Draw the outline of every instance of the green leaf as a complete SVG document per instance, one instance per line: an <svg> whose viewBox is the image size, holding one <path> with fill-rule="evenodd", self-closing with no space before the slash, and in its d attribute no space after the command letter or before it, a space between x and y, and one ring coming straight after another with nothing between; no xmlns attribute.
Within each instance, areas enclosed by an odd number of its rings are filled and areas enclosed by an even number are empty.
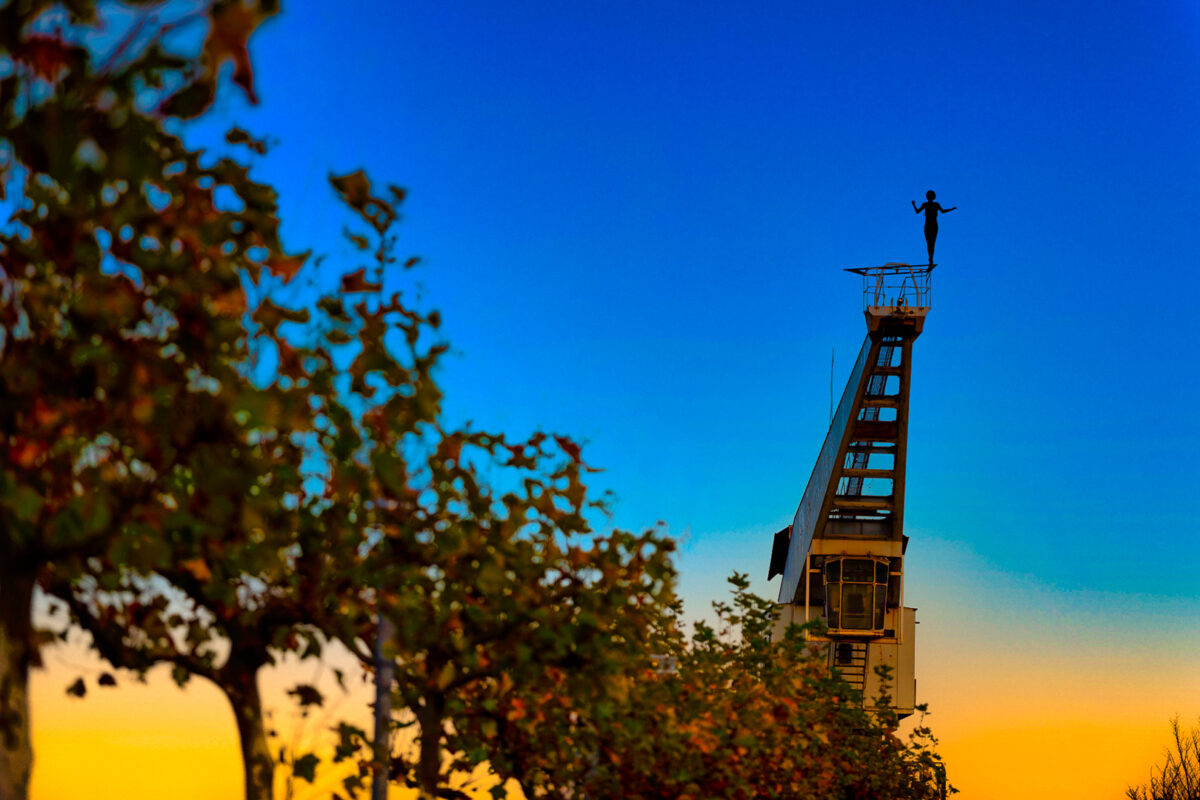
<svg viewBox="0 0 1200 800"><path fill-rule="evenodd" d="M18 488L12 501L12 508L18 519L30 523L36 519L44 503L42 496L38 492L28 485L23 485Z"/></svg>
<svg viewBox="0 0 1200 800"><path fill-rule="evenodd" d="M367 738L364 730L348 723L340 722L335 730L338 736L338 743L335 750L334 761L341 762L353 756L362 747L366 745Z"/></svg>
<svg viewBox="0 0 1200 800"><path fill-rule="evenodd" d="M284 322L307 323L310 317L308 310L304 309L296 310L283 307L276 304L269 299L264 299L251 315L251 319L270 333L274 335L278 326Z"/></svg>
<svg viewBox="0 0 1200 800"><path fill-rule="evenodd" d="M180 687L184 687L191 680L191 672L181 664L175 664L172 668L171 676L175 683Z"/></svg>
<svg viewBox="0 0 1200 800"><path fill-rule="evenodd" d="M307 684L300 684L287 691L287 695L295 697L298 703L303 709L312 706L322 706L324 698L322 694L314 686Z"/></svg>
<svg viewBox="0 0 1200 800"><path fill-rule="evenodd" d="M353 341L353 337L345 331L339 328L333 328L327 332L325 337L328 342L335 345L342 345L347 344Z"/></svg>
<svg viewBox="0 0 1200 800"><path fill-rule="evenodd" d="M360 251L364 251L368 249L370 245L369 240L364 236L356 234L348 229L344 229L343 233L348 240Z"/></svg>
<svg viewBox="0 0 1200 800"><path fill-rule="evenodd" d="M295 760L293 764L293 772L296 776L305 780L311 784L315 779L316 769L321 760L313 753L309 753Z"/></svg>
<svg viewBox="0 0 1200 800"><path fill-rule="evenodd" d="M204 78L195 82L172 95L162 103L159 110L164 116L191 119L197 117L210 107L215 99L216 87L215 78Z"/></svg>
<svg viewBox="0 0 1200 800"><path fill-rule="evenodd" d="M504 573L500 566L493 561L487 561L481 567L476 582L478 589L485 595L495 595L502 589L505 583Z"/></svg>
<svg viewBox="0 0 1200 800"><path fill-rule="evenodd" d="M244 145L254 152L260 155L266 155L268 146L265 140L253 138L247 131L239 127L235 127L226 132L225 140L231 144L237 144Z"/></svg>

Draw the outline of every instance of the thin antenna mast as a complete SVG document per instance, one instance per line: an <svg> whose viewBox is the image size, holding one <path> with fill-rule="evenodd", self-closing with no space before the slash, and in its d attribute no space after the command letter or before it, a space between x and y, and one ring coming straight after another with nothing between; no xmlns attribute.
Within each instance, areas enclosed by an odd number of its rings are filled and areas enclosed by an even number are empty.
<svg viewBox="0 0 1200 800"><path fill-rule="evenodd" d="M834 371L835 348L831 348L831 365L829 391L829 420L832 424L833 416L833 393Z"/></svg>

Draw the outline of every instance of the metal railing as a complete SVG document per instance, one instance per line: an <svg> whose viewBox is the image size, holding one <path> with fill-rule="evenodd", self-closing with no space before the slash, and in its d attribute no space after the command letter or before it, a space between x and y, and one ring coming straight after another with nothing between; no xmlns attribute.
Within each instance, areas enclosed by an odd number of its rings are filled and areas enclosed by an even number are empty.
<svg viewBox="0 0 1200 800"><path fill-rule="evenodd" d="M915 265L904 263L888 263L881 266L853 268L845 270L863 276L863 309L876 308L907 308L927 310L931 307L931 272L936 265Z"/></svg>

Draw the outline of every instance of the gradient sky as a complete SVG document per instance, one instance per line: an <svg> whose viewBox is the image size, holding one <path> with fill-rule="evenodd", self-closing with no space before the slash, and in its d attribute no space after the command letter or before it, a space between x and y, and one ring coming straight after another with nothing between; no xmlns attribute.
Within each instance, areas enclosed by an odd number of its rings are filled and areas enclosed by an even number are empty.
<svg viewBox="0 0 1200 800"><path fill-rule="evenodd" d="M908 205L932 188L955 212L942 220L932 313L914 354L906 516L910 541L906 601L918 607L918 701L929 701L952 779L966 799L1118 797L1159 759L1171 715L1200 719L1200 529L1196 507L1200 429L1192 403L1200 386L1189 342L1200 285L1195 254L1200 250L1200 7L1190 0L1149 3L864 3L853 7L802 2L379 2L292 2L252 40L260 107L229 90L189 138L214 144L232 123L279 141L255 173L280 187L287 243L330 254L329 281L349 254L326 175L360 168L410 189L400 246L426 259L419 275L455 349L441 373L452 417L521 434L540 427L577 436L615 498L613 524L638 530L662 519L681 541L681 587L691 613L702 615L732 569L749 573L763 594L772 533L790 522L828 426L831 353L838 396L864 334L858 282L841 268L925 258L921 222ZM87 735L69 733L92 706L58 699L74 673L60 665L39 676L37 800L77 797L62 767L79 748L124 759L113 731L162 730L158 755L237 789L233 718L201 689L182 696L160 679L149 689L119 689L108 722ZM92 797L132 797L117 775L78 784ZM171 797L224 796L192 788L186 769ZM197 746L170 738L194 714Z"/></svg>

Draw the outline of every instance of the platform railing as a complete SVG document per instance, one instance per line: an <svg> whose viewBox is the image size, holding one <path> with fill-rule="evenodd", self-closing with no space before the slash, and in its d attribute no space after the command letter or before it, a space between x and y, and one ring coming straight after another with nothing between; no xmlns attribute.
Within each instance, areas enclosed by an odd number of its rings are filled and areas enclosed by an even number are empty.
<svg viewBox="0 0 1200 800"><path fill-rule="evenodd" d="M928 310L931 306L931 272L936 265L897 263L888 263L881 266L845 269L861 276L863 283L863 309L876 308L906 308Z"/></svg>

